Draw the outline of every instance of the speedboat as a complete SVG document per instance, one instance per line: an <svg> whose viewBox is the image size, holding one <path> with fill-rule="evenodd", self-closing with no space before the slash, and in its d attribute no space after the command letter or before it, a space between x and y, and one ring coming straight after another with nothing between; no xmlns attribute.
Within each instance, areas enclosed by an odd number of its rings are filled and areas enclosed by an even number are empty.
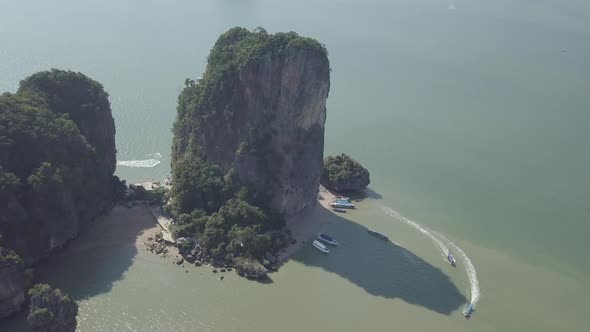
<svg viewBox="0 0 590 332"><path fill-rule="evenodd" d="M463 313L467 319L468 318L471 317L472 313L475 311L474 307L472 303L469 303L465 308L463 312Z"/></svg>
<svg viewBox="0 0 590 332"><path fill-rule="evenodd" d="M454 258L454 257L451 252L448 252L447 259L452 266L454 267L456 266L456 262Z"/></svg>
<svg viewBox="0 0 590 332"><path fill-rule="evenodd" d="M334 207L331 209L335 212L344 213L346 213L346 210L344 209Z"/></svg>
<svg viewBox="0 0 590 332"><path fill-rule="evenodd" d="M329 249L323 244L319 241L318 240L314 240L312 244L316 249L324 253L329 253Z"/></svg>
<svg viewBox="0 0 590 332"><path fill-rule="evenodd" d="M323 233L319 233L317 237L320 240L326 243L336 246L340 244L334 239L328 235Z"/></svg>
<svg viewBox="0 0 590 332"><path fill-rule="evenodd" d="M388 237L382 234L377 232L370 229L367 229L368 233L377 237L383 240L388 241L389 239Z"/></svg>

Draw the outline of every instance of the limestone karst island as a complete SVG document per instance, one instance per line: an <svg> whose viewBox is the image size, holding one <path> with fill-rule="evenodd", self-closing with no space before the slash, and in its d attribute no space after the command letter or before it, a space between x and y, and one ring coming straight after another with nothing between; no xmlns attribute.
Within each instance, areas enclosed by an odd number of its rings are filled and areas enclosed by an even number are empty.
<svg viewBox="0 0 590 332"><path fill-rule="evenodd" d="M211 50L203 78L186 79L179 97L172 144L171 176L163 180L128 185L114 175L116 162L115 127L108 97L101 84L80 73L55 69L37 73L23 80L17 92L0 96L1 178L0 194L5 205L1 215L0 315L7 318L25 309L30 328L40 331L75 330L78 307L62 290L37 282L44 279L35 269L57 251L75 250L85 235L106 223L113 229L131 227L114 223L110 219L120 219L118 223L159 223L141 235L142 248L183 268L208 266L224 280L224 273L234 270L241 277L264 280L306 242L325 254L329 251L326 245L337 243L335 239L319 231L325 222L316 216L318 209L343 213L354 206L350 198L334 196L331 192L352 193L364 190L369 183L369 172L345 154L324 160L324 136L331 72L326 47L315 39L300 36L294 32L270 34L260 27L253 31L235 27L221 35Z"/></svg>

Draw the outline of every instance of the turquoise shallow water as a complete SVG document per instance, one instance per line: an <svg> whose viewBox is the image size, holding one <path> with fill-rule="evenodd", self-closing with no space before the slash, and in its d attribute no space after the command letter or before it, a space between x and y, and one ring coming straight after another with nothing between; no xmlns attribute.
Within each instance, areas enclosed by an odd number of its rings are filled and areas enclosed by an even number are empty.
<svg viewBox="0 0 590 332"><path fill-rule="evenodd" d="M351 236L357 224L386 230L408 252L374 247L363 251L352 245L323 262L306 250L277 274L272 285L254 285L237 279L221 290L208 274L179 275L152 258L133 253L128 261L112 256L113 273L126 271L112 288L84 297L82 330L118 330L106 317L137 330L158 330L162 326L140 324L157 309L188 331L198 320L211 330L315 330L336 324L341 330L356 330L363 321L375 330L398 326L405 330L496 330L550 331L564 326L575 332L590 324L584 311L590 276L587 236L590 232L590 157L586 152L590 136L589 60L590 6L586 1L433 1L228 1L107 1L40 3L31 0L4 4L0 16L0 91L15 91L19 80L34 72L55 67L81 71L102 83L110 94L117 130L118 160L128 165L154 165L150 167L119 166L116 173L131 182L162 178L169 173L169 153L176 100L185 78L201 76L209 49L219 34L232 26L265 27L271 32L292 30L317 38L328 47L333 71L326 132L326 155L346 151L371 169L372 187L376 194L344 222L329 230L342 237ZM477 314L468 324L460 317L458 301L470 298L471 289L464 269L449 269L428 237L382 212L385 206L448 237L465 251L476 268L482 294ZM421 301L400 295L400 289L413 289L407 282L423 276L410 267L414 258L423 265L425 277L447 286L449 294L413 291ZM380 269L363 266L366 273L348 271L347 260L363 260L366 253ZM179 298L170 307L145 305L161 297L160 287ZM189 298L182 291L188 287L207 290ZM71 273L88 271L86 264L76 264ZM387 286L394 270L404 276ZM385 269L379 257L397 261ZM133 318L121 316L124 308L134 311ZM69 291L85 293L82 284ZM137 292L138 286L151 292Z"/></svg>

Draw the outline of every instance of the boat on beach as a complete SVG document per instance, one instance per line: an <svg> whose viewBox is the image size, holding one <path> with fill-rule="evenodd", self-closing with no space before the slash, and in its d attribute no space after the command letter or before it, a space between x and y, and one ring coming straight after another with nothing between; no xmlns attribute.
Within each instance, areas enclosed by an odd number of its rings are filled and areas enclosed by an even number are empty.
<svg viewBox="0 0 590 332"><path fill-rule="evenodd" d="M467 318L471 317L471 316L475 310L473 304L471 303L469 303L465 308L463 312L464 316Z"/></svg>
<svg viewBox="0 0 590 332"><path fill-rule="evenodd" d="M377 237L383 240L388 241L389 239L388 237L380 233L370 229L367 229L368 233Z"/></svg>
<svg viewBox="0 0 590 332"><path fill-rule="evenodd" d="M452 266L454 267L456 266L456 262L454 258L454 257L451 252L448 252L447 257L447 259Z"/></svg>
<svg viewBox="0 0 590 332"><path fill-rule="evenodd" d="M329 253L329 249L323 244L319 241L318 240L314 240L312 244L316 249L324 253Z"/></svg>
<svg viewBox="0 0 590 332"><path fill-rule="evenodd" d="M323 242L336 246L340 244L335 240L335 239L324 233L319 233L317 237L317 238Z"/></svg>
<svg viewBox="0 0 590 332"><path fill-rule="evenodd" d="M346 210L344 209L334 207L331 209L335 212L344 213L346 213Z"/></svg>

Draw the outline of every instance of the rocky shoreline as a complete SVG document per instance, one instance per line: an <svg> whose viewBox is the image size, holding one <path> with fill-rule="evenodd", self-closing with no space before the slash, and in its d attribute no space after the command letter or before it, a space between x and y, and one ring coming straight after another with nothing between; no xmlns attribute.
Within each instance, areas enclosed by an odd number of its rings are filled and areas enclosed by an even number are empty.
<svg viewBox="0 0 590 332"><path fill-rule="evenodd" d="M268 273L278 271L280 260L270 253L265 253L265 259L261 262L254 259L239 257L232 260L220 259L207 254L201 247L190 239L181 238L174 244L164 241L161 230L152 237L148 237L144 243L146 251L154 254L162 258L171 258L174 264L184 268L187 265L194 265L195 267L208 266L213 268L212 273L236 271L237 274L248 279L262 279L266 278Z"/></svg>

